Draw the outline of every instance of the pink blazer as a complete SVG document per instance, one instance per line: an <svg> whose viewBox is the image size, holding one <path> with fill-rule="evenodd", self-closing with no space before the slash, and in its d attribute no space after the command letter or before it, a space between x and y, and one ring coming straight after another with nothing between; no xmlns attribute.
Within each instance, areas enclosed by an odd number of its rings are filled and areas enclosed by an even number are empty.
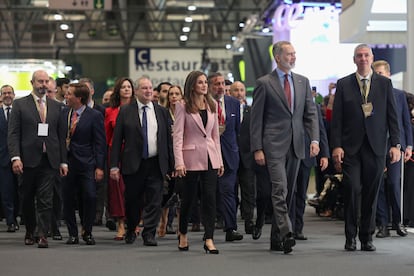
<svg viewBox="0 0 414 276"><path fill-rule="evenodd" d="M213 169L217 169L221 166L223 166L223 162L221 153L219 132L218 125L218 117L208 109L207 114L208 119L205 129L201 117L198 113L190 114L186 112L184 103L176 103L175 108L175 121L173 127L173 143L175 162L176 167L184 165L188 171L208 170L208 157L210 158L211 164Z"/></svg>

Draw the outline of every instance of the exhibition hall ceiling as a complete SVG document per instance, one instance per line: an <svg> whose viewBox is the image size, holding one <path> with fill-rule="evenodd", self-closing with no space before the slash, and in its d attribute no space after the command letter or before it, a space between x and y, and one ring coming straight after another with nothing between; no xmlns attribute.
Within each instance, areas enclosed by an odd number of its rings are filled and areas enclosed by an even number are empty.
<svg viewBox="0 0 414 276"><path fill-rule="evenodd" d="M0 54L8 53L17 56L21 53L38 53L57 52L87 53L89 52L120 53L131 47L148 47L169 48L186 47L193 48L198 47L223 48L239 30L238 24L253 14L259 16L275 1L267 0L200 0L196 1L164 0L66 0L0 0ZM57 9L48 8L57 4L68 3L77 10L65 8ZM108 10L96 8L96 3L103 4L111 2L112 8ZM195 6L196 10L189 10L190 4ZM82 5L87 8L79 9ZM187 34L187 41L183 36ZM93 10L88 8L93 5Z"/></svg>

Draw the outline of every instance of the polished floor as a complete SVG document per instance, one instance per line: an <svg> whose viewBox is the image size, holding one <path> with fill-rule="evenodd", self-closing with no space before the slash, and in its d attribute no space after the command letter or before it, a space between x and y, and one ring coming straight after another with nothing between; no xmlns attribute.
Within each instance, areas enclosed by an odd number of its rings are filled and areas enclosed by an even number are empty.
<svg viewBox="0 0 414 276"><path fill-rule="evenodd" d="M269 225L265 226L261 239L253 240L250 235L245 235L243 241L233 242L224 242L225 236L221 229L215 232L216 247L220 250L220 255L208 255L203 252L202 233L189 232L190 251L180 253L177 248L177 240L175 235L168 235L163 238L158 238L158 247L144 247L140 237L132 246L120 241L113 240L115 233L104 227L94 227L94 233L97 244L93 246L79 245L65 245L63 241L49 241L49 249L39 249L35 246L27 246L23 245L24 227L16 233L6 233L6 226L4 220L0 224L0 275L23 275L27 276L46 275L74 275L78 276L107 275L119 276L128 275L189 275L193 276L206 275L227 275L231 276L254 275L401 275L414 275L414 234L410 233L407 237L401 238L393 230L391 238L379 239L374 238L377 252L348 252L344 250L343 221L318 217L312 208L306 208L304 233L308 237L308 241L298 241L293 253L286 256L282 253L269 251ZM65 227L61 227L64 240L67 234ZM240 231L244 230L243 222L239 221Z"/></svg>

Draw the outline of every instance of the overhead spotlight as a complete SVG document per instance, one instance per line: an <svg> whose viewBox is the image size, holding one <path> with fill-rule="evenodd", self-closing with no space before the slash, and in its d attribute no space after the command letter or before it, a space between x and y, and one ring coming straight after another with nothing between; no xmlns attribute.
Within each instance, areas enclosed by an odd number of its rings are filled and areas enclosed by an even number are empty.
<svg viewBox="0 0 414 276"><path fill-rule="evenodd" d="M269 33L270 31L271 30L267 27L264 27L262 30L263 33Z"/></svg>
<svg viewBox="0 0 414 276"><path fill-rule="evenodd" d="M193 21L192 17L189 16L184 19L186 21L184 22L191 23Z"/></svg>
<svg viewBox="0 0 414 276"><path fill-rule="evenodd" d="M63 20L63 16L60 14L54 14L53 17L54 20L57 21Z"/></svg>
<svg viewBox="0 0 414 276"><path fill-rule="evenodd" d="M65 35L67 39L73 39L74 38L74 34L70 32L69 33L65 33L67 34Z"/></svg>
<svg viewBox="0 0 414 276"><path fill-rule="evenodd" d="M73 66L68 65L66 67L65 65L65 70L69 72L70 70L71 72L73 68L71 67Z"/></svg>
<svg viewBox="0 0 414 276"><path fill-rule="evenodd" d="M191 29L189 29L191 28L186 26L182 28L182 32L186 33L190 32Z"/></svg>
<svg viewBox="0 0 414 276"><path fill-rule="evenodd" d="M237 50L242 53L243 51L244 53L244 47L241 47Z"/></svg>
<svg viewBox="0 0 414 276"><path fill-rule="evenodd" d="M244 22L240 22L239 25L240 28L244 28L245 27L245 23Z"/></svg>
<svg viewBox="0 0 414 276"><path fill-rule="evenodd" d="M188 36L186 35L180 35L180 41L187 41L188 40Z"/></svg>
<svg viewBox="0 0 414 276"><path fill-rule="evenodd" d="M238 38L237 37L233 35L231 38L232 41L234 41Z"/></svg>
<svg viewBox="0 0 414 276"><path fill-rule="evenodd" d="M64 23L62 23L61 25L60 23L60 28L62 31L66 31L69 30L69 25Z"/></svg>
<svg viewBox="0 0 414 276"><path fill-rule="evenodd" d="M188 11L194 11L198 8L194 5L190 5L187 7Z"/></svg>
<svg viewBox="0 0 414 276"><path fill-rule="evenodd" d="M230 44L226 44L226 49L229 50L231 49L232 45Z"/></svg>

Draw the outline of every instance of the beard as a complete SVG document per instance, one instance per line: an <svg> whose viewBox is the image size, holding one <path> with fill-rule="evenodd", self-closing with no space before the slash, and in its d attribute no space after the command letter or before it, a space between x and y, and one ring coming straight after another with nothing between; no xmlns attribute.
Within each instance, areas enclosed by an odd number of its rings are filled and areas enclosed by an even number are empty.
<svg viewBox="0 0 414 276"><path fill-rule="evenodd" d="M47 92L47 88L44 88L40 87L42 88L37 88L37 92L42 95L43 95Z"/></svg>
<svg viewBox="0 0 414 276"><path fill-rule="evenodd" d="M291 70L295 67L295 63L293 62L294 63L289 63L284 61L280 61L280 63L282 66L283 67L287 69Z"/></svg>

